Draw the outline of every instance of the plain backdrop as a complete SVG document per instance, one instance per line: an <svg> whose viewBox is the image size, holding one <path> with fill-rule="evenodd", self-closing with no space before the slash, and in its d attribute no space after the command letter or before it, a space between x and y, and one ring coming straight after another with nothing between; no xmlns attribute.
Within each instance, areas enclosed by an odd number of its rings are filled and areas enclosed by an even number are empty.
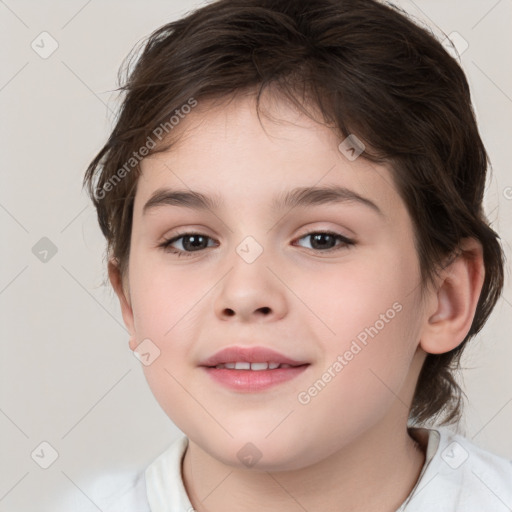
<svg viewBox="0 0 512 512"><path fill-rule="evenodd" d="M155 29L201 4L182 0L118 1L81 0L51 1L4 0L0 2L0 39L3 56L0 72L1 152L0 221L3 245L0 272L0 298L2 345L0 364L0 512L58 511L52 503L61 493L71 494L95 511L93 476L107 472L123 472L145 467L181 434L163 412L148 388L139 362L130 351L117 300L109 287L101 286L106 276L103 239L96 221L96 213L80 184L87 165L106 140L114 117L117 68L134 45ZM427 23L441 39L450 34L469 80L478 121L493 167L486 198L486 210L510 260L512 233L512 175L510 169L512 94L512 69L510 65L512 5L511 0L418 0L396 2L421 22ZM469 403L460 430L476 444L512 459L512 342L512 293L508 261L505 292L488 322L465 354L463 379Z"/></svg>

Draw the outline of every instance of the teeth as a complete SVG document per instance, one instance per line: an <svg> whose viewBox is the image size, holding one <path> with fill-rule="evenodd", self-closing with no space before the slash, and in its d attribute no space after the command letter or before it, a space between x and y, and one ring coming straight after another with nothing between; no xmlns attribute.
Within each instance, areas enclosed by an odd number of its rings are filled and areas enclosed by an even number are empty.
<svg viewBox="0 0 512 512"><path fill-rule="evenodd" d="M260 362L251 363L249 362L231 362L229 363L225 363L217 364L216 367L218 369L228 369L245 370L260 371L269 369L271 370L279 368L289 368L292 366L287 364Z"/></svg>
<svg viewBox="0 0 512 512"><path fill-rule="evenodd" d="M263 363L251 363L250 366L251 370L255 370L257 371L261 370L265 370L269 368L269 364L265 362L261 362Z"/></svg>

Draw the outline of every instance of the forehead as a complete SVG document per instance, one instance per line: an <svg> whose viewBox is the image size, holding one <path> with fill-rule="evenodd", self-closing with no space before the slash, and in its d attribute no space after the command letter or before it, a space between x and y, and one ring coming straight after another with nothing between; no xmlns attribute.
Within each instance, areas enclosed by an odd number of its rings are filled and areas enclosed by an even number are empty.
<svg viewBox="0 0 512 512"><path fill-rule="evenodd" d="M374 164L361 157L351 161L339 149L341 138L331 129L307 116L283 101L262 102L260 118L257 113L255 99L249 96L233 98L228 104L201 103L175 126L172 134L177 139L168 151L152 155L141 162L141 171L135 201L135 215L142 216L147 202L159 191L166 189L198 192L212 199L219 208L246 207L252 203L275 211L280 204L285 207L293 189L297 196L298 188L329 187L341 188L374 204L383 212L392 213L401 202L388 166Z"/></svg>

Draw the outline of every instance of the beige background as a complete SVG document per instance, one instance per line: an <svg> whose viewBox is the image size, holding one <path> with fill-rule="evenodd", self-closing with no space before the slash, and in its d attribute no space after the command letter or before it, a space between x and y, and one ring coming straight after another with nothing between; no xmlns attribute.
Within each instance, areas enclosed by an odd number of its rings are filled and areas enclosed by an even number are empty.
<svg viewBox="0 0 512 512"><path fill-rule="evenodd" d="M145 467L180 434L159 407L148 388L139 363L128 348L128 339L113 292L101 284L106 275L103 257L104 245L93 208L80 186L85 167L100 148L109 133L115 107L116 74L121 61L135 43L161 25L201 4L182 0L150 1L42 1L0 0L0 40L3 51L0 86L2 157L0 199L0 222L3 244L0 272L0 304L2 327L2 355L0 359L0 512L49 511L71 510L51 505L58 495L66 494L83 503L84 510L98 510L93 479L98 475ZM512 235L512 177L510 166L512 95L512 69L510 65L512 2L508 0L437 1L429 0L398 2L410 13L429 24L439 36L457 31L462 64L469 78L481 131L494 167L485 204L510 260ZM469 404L462 431L478 445L512 459L512 364L512 295L509 263L504 297L465 357L464 377ZM39 261L32 249L45 236L58 251L45 262ZM40 52L51 49L49 36L38 36L46 30L59 46L48 58L42 58L30 45L35 40ZM45 441L58 452L58 459L46 470L34 461L49 462L52 448L39 444Z"/></svg>

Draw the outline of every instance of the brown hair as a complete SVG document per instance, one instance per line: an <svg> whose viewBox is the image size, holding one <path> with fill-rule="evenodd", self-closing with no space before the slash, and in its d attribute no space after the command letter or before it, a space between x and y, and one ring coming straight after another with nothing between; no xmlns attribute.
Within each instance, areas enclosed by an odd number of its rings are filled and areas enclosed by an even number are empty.
<svg viewBox="0 0 512 512"><path fill-rule="evenodd" d="M140 169L133 152L153 140L158 126L170 126L169 118L187 104L211 98L226 99L243 90L258 91L257 99L268 85L303 109L307 101L317 107L326 122L344 138L353 133L367 145L363 157L370 161L390 164L395 182L413 221L423 284L431 281L447 257L458 253L461 240L470 236L482 242L486 277L470 330L461 345L446 354L428 354L418 380L409 418L419 423L442 418L444 424L460 419L462 392L453 375L466 342L480 331L498 299L503 286L503 255L498 235L490 228L482 208L488 160L474 117L467 80L459 64L428 31L412 22L399 9L371 0L220 0L205 6L176 21L164 25L149 36L132 71L126 66L126 78L119 77L121 91L125 94L117 122L106 144L91 162L83 179L97 211L99 223L108 243L107 255L116 259L122 276L126 273L129 254L134 197ZM149 153L169 148L162 143L152 147Z"/></svg>

